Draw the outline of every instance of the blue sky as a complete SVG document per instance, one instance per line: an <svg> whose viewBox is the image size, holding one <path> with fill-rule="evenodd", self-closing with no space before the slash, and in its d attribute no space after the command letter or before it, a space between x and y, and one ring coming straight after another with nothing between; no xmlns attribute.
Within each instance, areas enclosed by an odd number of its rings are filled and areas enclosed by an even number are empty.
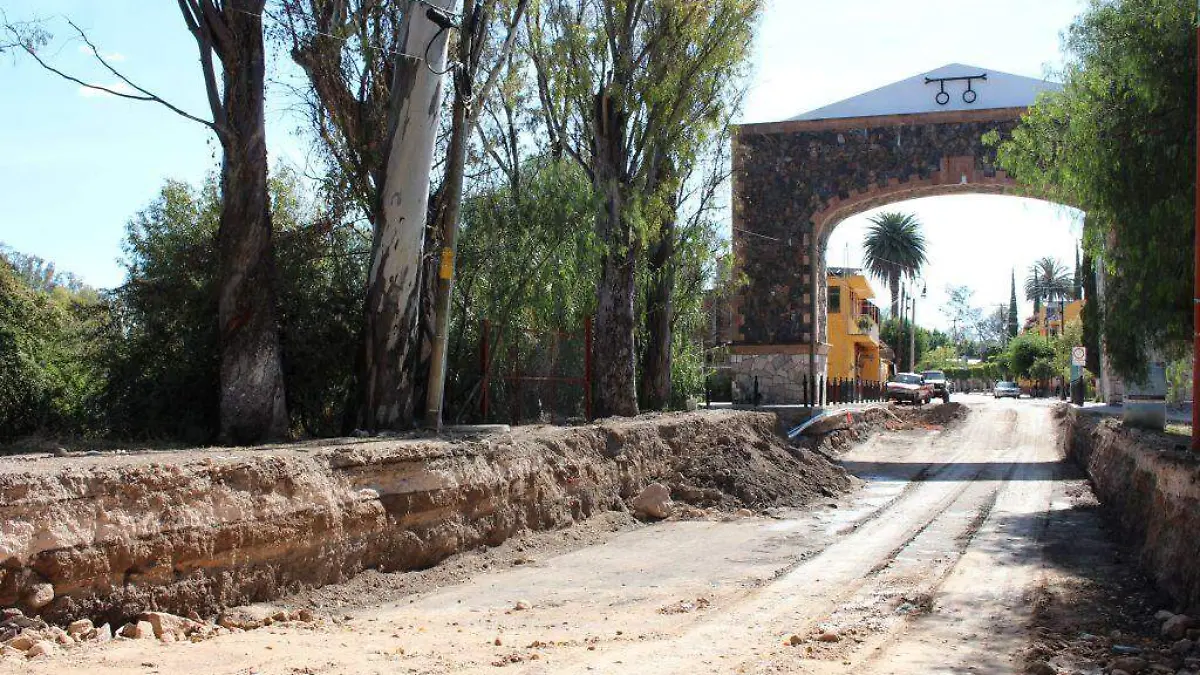
<svg viewBox="0 0 1200 675"><path fill-rule="evenodd" d="M49 258L98 287L121 283L120 244L127 219L153 199L167 177L199 182L219 161L218 148L208 130L155 105L84 93L78 86L53 77L22 57L1 57L0 66L0 218L0 240L19 250ZM1060 64L1060 35L1083 6L1082 0L910 0L902 4L890 0L772 0L758 34L744 122L780 120L948 63L959 62L1039 78ZM1009 270L1048 254L1073 264L1072 242L1078 237L1077 215L1054 205L1012 198L963 196L920 200L890 207L913 211L927 226L933 261L927 277L931 299L919 318L926 325L946 325L936 310L945 283L964 283L975 288L978 305L1007 302ZM133 80L195 114L207 116L195 46L173 2L137 0L0 0L10 20L37 16L50 19L56 39L46 53L57 65L106 85L115 79L94 65L61 17L70 16ZM271 65L267 138L273 162L305 163L306 142L295 133L304 123L287 112L291 101L278 80L295 78L286 62ZM838 227L830 246L830 262L858 264L858 245L868 212Z"/></svg>

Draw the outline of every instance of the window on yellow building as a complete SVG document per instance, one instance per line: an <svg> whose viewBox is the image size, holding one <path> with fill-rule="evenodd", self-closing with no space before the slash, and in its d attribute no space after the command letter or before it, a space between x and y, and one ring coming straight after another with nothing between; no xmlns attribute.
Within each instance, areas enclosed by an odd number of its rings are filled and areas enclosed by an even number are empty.
<svg viewBox="0 0 1200 675"><path fill-rule="evenodd" d="M840 295L841 288L837 286L831 286L828 290L828 313L834 314L836 313L840 313Z"/></svg>

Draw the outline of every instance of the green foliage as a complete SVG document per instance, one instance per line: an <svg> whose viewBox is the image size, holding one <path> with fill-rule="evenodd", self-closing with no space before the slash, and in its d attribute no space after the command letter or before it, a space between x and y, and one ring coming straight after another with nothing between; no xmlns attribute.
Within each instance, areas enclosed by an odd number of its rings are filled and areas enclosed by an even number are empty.
<svg viewBox="0 0 1200 675"><path fill-rule="evenodd" d="M1177 351L1192 338L1191 302L1195 157L1196 3L1186 0L1094 0L1067 33L1068 64L1063 92L1043 95L999 151L999 165L1041 195L1086 210L1085 246L1109 276L1100 316L1115 369L1123 376L1137 378L1144 370L1149 347Z"/></svg>
<svg viewBox="0 0 1200 675"><path fill-rule="evenodd" d="M1011 374L1015 377L1032 377L1032 370L1034 363L1040 359L1053 360L1055 354L1053 345L1049 339L1035 333L1023 333L1010 341L1007 351L1007 366Z"/></svg>
<svg viewBox="0 0 1200 675"><path fill-rule="evenodd" d="M908 363L907 354L910 341L910 323L893 318L884 321L880 328L880 339L893 349L896 355L896 369L904 368ZM925 328L917 325L915 340L916 363L921 363L924 356L931 348L931 342L936 342L938 348L948 344L948 337L937 331L932 332Z"/></svg>
<svg viewBox="0 0 1200 675"><path fill-rule="evenodd" d="M914 215L895 212L886 212L870 219L871 224L865 237L863 259L869 273L888 283L891 290L891 309L894 317L900 310L898 306L899 284L901 280L916 277L927 261L925 240L921 230L921 225Z"/></svg>
<svg viewBox="0 0 1200 675"><path fill-rule="evenodd" d="M1072 294L1073 281L1063 265L1053 258L1043 257L1038 260L1030 267L1025 284L1026 299L1034 301L1036 315L1043 306L1056 301L1064 301L1070 298Z"/></svg>
<svg viewBox="0 0 1200 675"><path fill-rule="evenodd" d="M577 164L565 161L531 161L521 168L523 177L519 191L507 184L492 185L464 202L454 294L446 399L447 419L463 419L478 410L481 324L486 318L495 326L490 345L493 373L501 369L511 350L527 352L543 337L558 331L579 333L586 318L595 312L595 281L600 260L593 227L595 208L589 179ZM572 375L580 375L583 363L574 363ZM581 344L574 347L581 354Z"/></svg>
<svg viewBox="0 0 1200 675"><path fill-rule="evenodd" d="M52 266L23 264L38 259L5 251L0 257L0 442L6 442L24 434L67 428L86 432L94 427L93 411L88 402L102 382L100 374L89 367L93 356L89 335L104 318L95 292L76 282L70 287L58 284L62 278L53 272ZM14 266L9 260L15 260L21 268Z"/></svg>
<svg viewBox="0 0 1200 675"><path fill-rule="evenodd" d="M36 431L54 434L208 442L217 432L219 369L217 326L217 258L215 242L220 206L214 181L198 189L178 181L167 181L158 198L129 221L123 247L126 281L100 298L94 291L50 284L50 290L38 290L20 281L10 265L4 264L0 276L5 291L0 298L0 362L0 428L6 438ZM298 177L286 169L271 179L272 215L275 224L281 334L288 403L296 431L313 435L337 433L350 380L359 330L367 239L352 229L314 218L312 206L302 202ZM29 268L40 271L31 279L64 279L48 264Z"/></svg>
<svg viewBox="0 0 1200 675"><path fill-rule="evenodd" d="M1039 357L1033 361L1029 368L1027 376L1037 381L1044 381L1052 378L1060 373L1053 359L1048 357Z"/></svg>
<svg viewBox="0 0 1200 675"><path fill-rule="evenodd" d="M961 360L959 355L953 347L949 346L942 346L930 350L929 352L923 355L918 367L920 371L931 370L944 370L961 365Z"/></svg>
<svg viewBox="0 0 1200 675"><path fill-rule="evenodd" d="M123 246L126 281L109 295L114 318L106 335L103 367L110 375L101 399L108 431L118 437L169 438L195 442L209 441L217 430L219 369L215 278L218 266L215 241L219 218L219 202L215 185L211 181L199 191L180 181L167 181L158 198L129 221Z"/></svg>
<svg viewBox="0 0 1200 675"><path fill-rule="evenodd" d="M1006 318L1007 337L1010 339L1016 337L1019 331L1019 318L1015 279L1015 269L1012 274L1011 296Z"/></svg>

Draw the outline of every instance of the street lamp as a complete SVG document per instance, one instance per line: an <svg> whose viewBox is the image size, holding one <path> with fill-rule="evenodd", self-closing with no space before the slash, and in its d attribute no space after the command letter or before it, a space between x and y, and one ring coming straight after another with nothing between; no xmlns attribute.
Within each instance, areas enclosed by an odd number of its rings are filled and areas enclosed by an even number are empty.
<svg viewBox="0 0 1200 675"><path fill-rule="evenodd" d="M915 338L916 332L916 296L914 287L913 292L908 295L911 303L911 320L909 333L909 350L908 348L909 367L908 372L915 372L916 368ZM927 298L927 285L924 279L921 277L921 298ZM919 278L913 278L912 281L913 285Z"/></svg>

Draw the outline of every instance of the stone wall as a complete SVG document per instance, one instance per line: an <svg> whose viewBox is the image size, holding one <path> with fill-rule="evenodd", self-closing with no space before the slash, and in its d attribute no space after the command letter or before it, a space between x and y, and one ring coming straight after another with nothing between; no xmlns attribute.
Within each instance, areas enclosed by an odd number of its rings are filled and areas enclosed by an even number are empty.
<svg viewBox="0 0 1200 675"><path fill-rule="evenodd" d="M755 381L757 377L761 404L795 404L804 402L803 379L809 372L809 355L805 354L774 353L770 354L733 354L730 361L733 374L734 403L754 403ZM821 353L815 357L816 374L823 378L827 370L827 355Z"/></svg>
<svg viewBox="0 0 1200 675"><path fill-rule="evenodd" d="M987 132L1009 135L1023 109L990 110L866 118L806 121L742 126L734 139L734 171L733 234L736 265L748 281L735 300L737 319L736 344L763 345L806 345L823 336L825 243L834 226L849 216L888 203L921 196L967 192L1012 192L1014 182L995 168L995 151L981 141ZM810 278L813 264L818 265L817 316L812 316Z"/></svg>
<svg viewBox="0 0 1200 675"><path fill-rule="evenodd" d="M1177 603L1176 610L1200 616L1200 504L1200 458L1186 451L1187 437L1125 429L1117 419L1082 413L1078 409L1063 406L1065 452L1086 470L1096 493L1125 542L1136 551L1140 565L1149 577Z"/></svg>

